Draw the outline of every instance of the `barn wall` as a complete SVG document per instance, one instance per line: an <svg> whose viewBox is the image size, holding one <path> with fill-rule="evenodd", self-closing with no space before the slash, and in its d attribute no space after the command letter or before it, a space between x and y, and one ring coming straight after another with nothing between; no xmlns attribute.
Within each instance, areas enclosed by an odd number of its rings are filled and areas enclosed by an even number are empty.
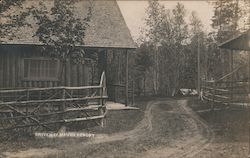
<svg viewBox="0 0 250 158"><path fill-rule="evenodd" d="M81 86L88 85L89 81L89 73L88 69L90 69L85 65L79 64L77 65L69 61L66 64L66 65L63 76L59 81L25 81L23 78L23 68L22 61L24 58L28 58L45 57L46 55L40 51L41 49L40 47L30 46L2 45L0 47L0 88L11 88L34 87L48 87L64 85L69 86Z"/></svg>

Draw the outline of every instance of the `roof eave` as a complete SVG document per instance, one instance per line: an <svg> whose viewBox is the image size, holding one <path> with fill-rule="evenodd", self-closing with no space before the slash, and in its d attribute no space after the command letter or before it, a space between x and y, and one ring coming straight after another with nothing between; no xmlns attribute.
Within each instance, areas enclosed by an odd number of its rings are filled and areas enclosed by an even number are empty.
<svg viewBox="0 0 250 158"><path fill-rule="evenodd" d="M133 46L135 47L129 46L103 46L87 45L76 45L77 47L90 48L101 48L105 49L103 48L108 49L135 49L138 47ZM44 46L44 44L40 43L34 43L22 42L24 43L16 42L18 43L12 42L14 43L0 43L0 45L25 45L30 46L28 45L39 46Z"/></svg>
<svg viewBox="0 0 250 158"><path fill-rule="evenodd" d="M222 43L218 45L220 47L218 48L226 49L235 50L246 51L250 51L249 41L250 39L249 33L250 35L250 30L247 31L237 36Z"/></svg>

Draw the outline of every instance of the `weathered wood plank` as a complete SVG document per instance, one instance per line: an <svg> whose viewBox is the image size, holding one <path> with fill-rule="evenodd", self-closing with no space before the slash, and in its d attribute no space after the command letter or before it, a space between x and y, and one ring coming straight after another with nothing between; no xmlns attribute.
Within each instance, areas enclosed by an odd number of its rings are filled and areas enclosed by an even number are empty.
<svg viewBox="0 0 250 158"><path fill-rule="evenodd" d="M78 86L83 86L84 84L83 71L83 66L84 65L80 64L78 66Z"/></svg>
<svg viewBox="0 0 250 158"><path fill-rule="evenodd" d="M84 81L83 85L88 86L86 85L90 85L91 81L91 79L90 75L91 77L90 69L92 68L88 67L85 63L85 65L83 65L83 72L84 70L83 79L83 83Z"/></svg>
<svg viewBox="0 0 250 158"><path fill-rule="evenodd" d="M66 73L65 71L66 75L65 73L66 79L65 78L66 82L66 85L64 86L71 86L70 82L71 84L71 75L70 71L71 73L70 69L70 65L71 67L70 61L67 61L66 64Z"/></svg>
<svg viewBox="0 0 250 158"><path fill-rule="evenodd" d="M10 78L11 76L10 81L10 87L12 88L16 87L15 82L15 77L16 79L15 75L15 71L16 67L15 57L13 52L11 52L10 55L10 72L11 70L10 75L11 73Z"/></svg>
<svg viewBox="0 0 250 158"><path fill-rule="evenodd" d="M5 87L8 87L9 89L10 83L9 85L10 81L10 57L9 53L6 53L5 60L6 58L6 65L5 63L6 69L4 70L5 78Z"/></svg>
<svg viewBox="0 0 250 158"><path fill-rule="evenodd" d="M4 64L3 60L4 60L3 54L0 50L0 88L3 88L4 74L3 76L4 69L2 68L4 68L3 64ZM0 48L1 50L1 46Z"/></svg>
<svg viewBox="0 0 250 158"><path fill-rule="evenodd" d="M71 86L76 86L78 85L77 81L78 82L77 78L78 79L77 75L78 77L77 72L77 65L72 62L71 63Z"/></svg>
<svg viewBox="0 0 250 158"><path fill-rule="evenodd" d="M15 81L16 87L22 87L21 78L21 71L22 73L21 68L22 67L21 62L20 53L15 53L15 64L16 62L15 67Z"/></svg>

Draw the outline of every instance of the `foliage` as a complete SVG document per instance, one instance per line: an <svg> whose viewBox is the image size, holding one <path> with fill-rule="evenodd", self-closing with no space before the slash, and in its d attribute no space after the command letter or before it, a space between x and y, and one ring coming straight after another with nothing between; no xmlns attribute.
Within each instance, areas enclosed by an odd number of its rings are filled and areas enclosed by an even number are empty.
<svg viewBox="0 0 250 158"><path fill-rule="evenodd" d="M79 46L84 45L85 31L87 27L91 17L92 11L91 1L89 1L89 5L87 14L84 18L75 16L74 9L75 0L53 0L54 5L49 11L47 8L45 2L41 2L35 6L28 8L22 5L26 0L2 0L0 3L0 15L1 19L0 30L0 35L1 39L5 39L9 38L11 39L15 37L15 30L25 26L31 27L35 26L29 22L26 18L31 15L35 20L38 28L37 28L33 36L37 36L44 45L44 52L48 53L51 56L59 59L64 63L69 57L76 63L83 63L84 59L85 53ZM12 7L18 7L21 9L15 8L16 12L9 12L7 11L14 8Z"/></svg>
<svg viewBox="0 0 250 158"><path fill-rule="evenodd" d="M65 62L68 58L72 58L76 63L84 62L84 51L77 46L85 45L84 44L85 31L87 27L91 17L91 13L92 11L90 6L88 12L84 19L77 18L74 14L73 9L74 11L74 1L66 0L63 1L59 0L54 0L54 6L48 12L45 8L47 7L42 3L39 4L41 9L37 9L37 7L32 8L32 13L37 21L38 28L36 32L35 31L35 36L39 37L39 39L45 46L44 48L46 52L49 52L52 57L58 58L62 61Z"/></svg>
<svg viewBox="0 0 250 158"><path fill-rule="evenodd" d="M5 13L7 12L11 9L9 8L18 7L20 8L23 3L26 0L1 0L0 3L0 20L1 18L0 25L0 38L11 38L15 37L15 31L13 31L19 28L17 27L21 27L27 25L27 24L24 19L25 19L28 14L29 13L23 12L22 12L18 15L13 15Z"/></svg>
<svg viewBox="0 0 250 158"><path fill-rule="evenodd" d="M161 6L157 0L151 0L153 1L148 1L149 5L149 6L146 11L146 12L148 15L148 16L145 20L146 24L148 27L148 29L146 31L146 35L150 40L151 41L155 42L159 42L159 41L161 37L161 29L162 29L161 25L161 21L163 21L164 16L163 11L164 13L164 7L162 5Z"/></svg>
<svg viewBox="0 0 250 158"><path fill-rule="evenodd" d="M227 40L240 33L243 24L248 28L250 16L243 17L242 14L249 15L250 1L230 0L221 0L208 2L214 6L214 15L212 19L212 25L213 29L210 33L203 30L203 25L196 12L192 12L189 20L189 24L186 23L187 12L183 4L179 3L171 10L165 8L158 0L154 0L149 2L149 5L147 9L146 28L143 33L145 37L141 44L149 43L152 56L151 58L154 62L153 69L149 69L147 73L147 77L155 88L157 94L164 95L172 95L181 87L193 88L197 86L198 48L200 51L201 75L208 79L212 79L220 77L224 74L229 72L229 53L223 51L218 48L218 44ZM238 57L238 54L234 56L235 60L234 64L241 63L243 57Z"/></svg>
<svg viewBox="0 0 250 158"><path fill-rule="evenodd" d="M244 0L244 5L245 7L244 14L246 14L246 19L244 21L244 28L245 30L250 29L250 11L249 13L250 7L250 1L248 0Z"/></svg>
<svg viewBox="0 0 250 158"><path fill-rule="evenodd" d="M149 43L142 43L138 49L137 49L135 61L136 67L136 71L137 75L136 80L137 84L142 78L143 82L143 88L144 94L145 96L146 88L146 82L148 75L148 74L153 66L154 66L154 63L152 53L153 52L152 47ZM138 86L139 92L142 88L141 89L139 84Z"/></svg>
<svg viewBox="0 0 250 158"><path fill-rule="evenodd" d="M213 3L215 9L214 11L214 15L212 19L212 26L216 31L217 29L217 34L216 38L219 43L220 43L230 38L234 35L238 33L237 28L238 30L238 23L241 16L242 11L239 6L239 0L218 0Z"/></svg>
<svg viewBox="0 0 250 158"><path fill-rule="evenodd" d="M10 8L14 6L20 6L24 0L1 0L0 3L0 13L4 13L6 11Z"/></svg>
<svg viewBox="0 0 250 158"><path fill-rule="evenodd" d="M172 10L173 14L174 18L173 16L174 22L173 27L176 35L175 38L176 42L175 43L179 45L183 44L187 38L188 36L187 37L188 29L188 25L186 23L184 17L185 19L186 14L186 10L183 4L182 4L178 2L175 8Z"/></svg>
<svg viewBox="0 0 250 158"><path fill-rule="evenodd" d="M34 36L38 37L39 41L43 44L43 49L46 54L52 57L60 60L62 64L61 68L61 72L60 76L62 81L63 73L65 71L66 61L69 59L78 64L88 63L92 62L86 55L84 51L80 46L84 45L85 32L92 15L92 5L91 0L89 0L89 6L86 15L76 16L74 11L75 9L75 3L78 0L53 0L52 3L53 4L52 8L48 7L47 1L41 1L33 6L26 6L27 1L23 0L1 0L0 3L0 40L11 40L15 38L16 32L20 31L20 28L31 27L34 32Z"/></svg>
<svg viewBox="0 0 250 158"><path fill-rule="evenodd" d="M200 53L200 56L204 56L205 45L204 44L205 40L205 36L206 36L203 30L203 25L201 21L198 16L197 12L193 11L190 16L190 22L189 24L190 28L189 33L190 37L189 38L190 42L185 49L185 53L189 55L186 56L186 63L187 63L184 67L183 78L183 82L184 84L190 86L187 88L195 88L196 84L197 86L198 69L197 71L198 65L198 53ZM198 52L198 47L203 51Z"/></svg>
<svg viewBox="0 0 250 158"><path fill-rule="evenodd" d="M147 27L146 31L144 32L146 36L143 44L148 43L149 48L147 48L151 50L151 58L154 62L153 69L148 69L150 70L146 75L154 77L150 78L154 85L159 85L155 89L157 94L164 95L170 95L176 91L179 87L184 85L183 80L185 68L183 67L187 67L185 60L189 55L185 49L188 42L188 25L185 20L186 15L186 11L183 4L177 3L176 7L172 10L165 9L157 0L149 1L149 6L147 9L147 13L148 17L145 19ZM143 50L145 55L146 50Z"/></svg>
<svg viewBox="0 0 250 158"><path fill-rule="evenodd" d="M152 56L152 47L146 43L143 43L137 50L135 62L137 67L137 70L143 73L146 73L154 64L154 62Z"/></svg>

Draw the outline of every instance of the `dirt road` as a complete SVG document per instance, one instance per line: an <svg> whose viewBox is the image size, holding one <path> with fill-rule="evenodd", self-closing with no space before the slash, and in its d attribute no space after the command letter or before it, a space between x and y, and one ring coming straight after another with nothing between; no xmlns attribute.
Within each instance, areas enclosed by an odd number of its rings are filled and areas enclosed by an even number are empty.
<svg viewBox="0 0 250 158"><path fill-rule="evenodd" d="M140 137L146 137L152 133L153 129L153 125L152 123L154 118L153 113L153 109L158 108L158 104L159 105L171 106L172 111L165 111L168 113L172 113L178 115L182 115L183 122L186 122L186 126L188 126L190 130L183 130L182 137L178 138L179 139L172 143L176 146L174 148L164 147L164 146L156 148L151 149L141 154L136 155L140 158L143 154L143 157L168 157L175 158L192 157L201 151L208 146L213 138L213 134L210 130L208 126L201 120L199 116L192 111L187 105L187 100L179 100L175 101L163 100L161 101L152 101L148 103L145 112L144 119L132 130L127 132L115 134L110 136L106 135L98 135L90 144L109 142L127 139L130 139L130 141L136 141ZM161 122L157 122L159 123L156 127L161 126ZM164 120L167 121L169 120Z"/></svg>
<svg viewBox="0 0 250 158"><path fill-rule="evenodd" d="M105 134L98 134L93 138L87 142L72 144L67 144L60 147L59 148L64 150L57 150L57 154L48 152L47 154L51 156L52 155L59 157L82 157L86 158L91 157L104 157L127 158L133 157L162 158L191 158L209 146L214 137L212 132L207 125L207 124L202 121L199 116L190 109L187 104L187 100L157 99L158 100L151 101L147 103L143 118L135 127L135 128L129 131L112 134L111 135ZM8 153L7 157L24 157L28 154L26 150L14 153ZM40 155L33 155L37 157ZM45 157L43 154L41 157Z"/></svg>

